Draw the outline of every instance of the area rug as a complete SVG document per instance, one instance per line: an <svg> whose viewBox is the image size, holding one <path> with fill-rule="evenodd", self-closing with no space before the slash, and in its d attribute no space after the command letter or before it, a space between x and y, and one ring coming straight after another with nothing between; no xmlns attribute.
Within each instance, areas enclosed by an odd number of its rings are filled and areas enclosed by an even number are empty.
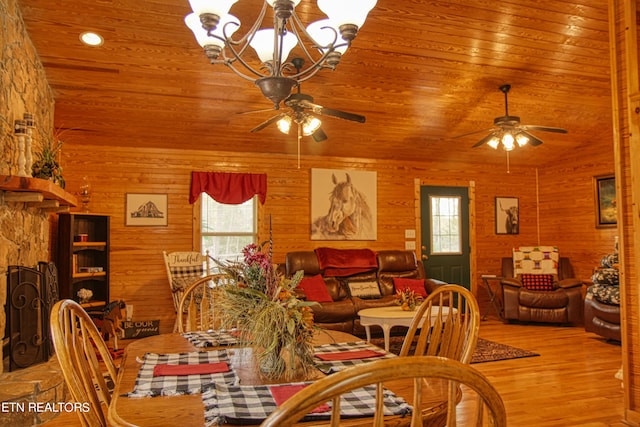
<svg viewBox="0 0 640 427"><path fill-rule="evenodd" d="M477 346L471 361L472 364L504 360L540 356L537 353L488 340L482 338L478 338ZM397 354L400 352L404 338L401 336L395 336L390 338L390 352ZM372 338L371 342L380 347L384 347L384 342L383 338Z"/></svg>

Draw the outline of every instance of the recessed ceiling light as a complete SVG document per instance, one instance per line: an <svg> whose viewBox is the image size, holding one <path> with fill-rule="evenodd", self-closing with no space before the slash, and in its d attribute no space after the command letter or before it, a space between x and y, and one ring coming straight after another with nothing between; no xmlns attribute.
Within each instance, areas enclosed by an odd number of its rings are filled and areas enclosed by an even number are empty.
<svg viewBox="0 0 640 427"><path fill-rule="evenodd" d="M83 32L80 36L80 40L85 44L89 46L101 46L104 42L104 40L102 36L94 32Z"/></svg>

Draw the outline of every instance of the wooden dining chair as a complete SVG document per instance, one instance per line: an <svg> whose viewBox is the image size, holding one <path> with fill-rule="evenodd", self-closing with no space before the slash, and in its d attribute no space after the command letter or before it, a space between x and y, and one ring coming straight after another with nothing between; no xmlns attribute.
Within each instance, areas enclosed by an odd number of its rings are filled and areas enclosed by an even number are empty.
<svg viewBox="0 0 640 427"><path fill-rule="evenodd" d="M163 250L163 257L165 264L167 276L176 313L179 313L178 306L185 290L193 281L211 273L210 257L208 251L204 253L183 251L169 253ZM177 316L174 326L174 332L176 332L178 327L177 323L179 316Z"/></svg>
<svg viewBox="0 0 640 427"><path fill-rule="evenodd" d="M177 324L177 329L180 333L192 331L202 331L210 329L219 329L220 326L217 318L216 295L221 284L227 283L229 277L224 274L211 274L196 280L185 289L178 305Z"/></svg>
<svg viewBox="0 0 640 427"><path fill-rule="evenodd" d="M465 425L502 427L507 425L505 408L501 397L495 388L484 375L469 365L447 358L431 356L399 357L360 364L325 377L307 386L287 400L264 420L260 427L283 427L292 426L307 414L319 406L327 402L331 403L331 420L324 425L338 426L347 425L372 425L378 427L385 425L429 426L444 425L443 418L438 414L434 420L432 408L425 408L423 397L430 396L429 386L435 382L452 382L465 385L465 393L477 394L481 403L486 409L482 418L473 422L465 418ZM411 417L393 416L397 418L389 419L383 412L383 382L413 378L413 390L408 389L407 394L413 394L411 401L406 401L412 406ZM376 385L376 404L373 419L340 419L341 396L346 393L370 385ZM441 403L450 410L448 427L456 427L456 405L458 399L453 404ZM444 393L443 400L447 399L448 394Z"/></svg>
<svg viewBox="0 0 640 427"><path fill-rule="evenodd" d="M399 356L439 356L457 360L463 363L470 363L477 343L480 320L480 312L477 301L472 293L464 287L457 285L444 285L439 287L427 297L417 309L410 327L406 335ZM431 326L427 327L429 321Z"/></svg>
<svg viewBox="0 0 640 427"><path fill-rule="evenodd" d="M76 402L90 405L88 411L81 410L77 412L82 426L107 426L107 408L111 401L111 391L107 385L106 373L115 382L117 371L108 348L96 326L83 308L73 300L59 300L52 308L50 316L51 333L58 361L61 367L64 378L72 398Z"/></svg>

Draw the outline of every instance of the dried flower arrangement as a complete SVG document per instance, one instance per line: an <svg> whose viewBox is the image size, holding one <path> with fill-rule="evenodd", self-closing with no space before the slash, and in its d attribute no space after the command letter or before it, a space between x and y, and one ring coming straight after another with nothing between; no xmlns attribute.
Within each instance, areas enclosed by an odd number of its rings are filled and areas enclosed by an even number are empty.
<svg viewBox="0 0 640 427"><path fill-rule="evenodd" d="M405 290L396 290L396 304L401 306L402 310L409 311L413 311L416 307L421 299L416 293L408 288L403 289Z"/></svg>
<svg viewBox="0 0 640 427"><path fill-rule="evenodd" d="M301 376L306 376L314 366L312 341L314 332L313 313L310 306L318 303L303 301L297 297L294 290L302 278L304 272L300 271L289 279L277 271L277 267L272 262L271 255L263 252L261 246L250 244L243 249L244 262L220 264L222 270L230 276L231 280L221 287L218 308L224 328L239 327L244 340L252 344L258 353L258 361L263 374L270 379L282 378L289 380Z"/></svg>

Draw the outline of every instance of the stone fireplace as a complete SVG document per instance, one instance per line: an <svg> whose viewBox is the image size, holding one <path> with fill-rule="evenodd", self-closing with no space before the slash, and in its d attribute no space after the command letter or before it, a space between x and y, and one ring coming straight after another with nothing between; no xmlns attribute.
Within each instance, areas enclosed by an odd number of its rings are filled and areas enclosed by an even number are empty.
<svg viewBox="0 0 640 427"><path fill-rule="evenodd" d="M51 241L50 232L55 216L41 209L29 207L27 203L14 203L5 201L5 193L0 191L0 301L4 306L7 301L7 272L10 266L18 265L36 267L40 261L49 261ZM47 402L67 402L66 388L55 355L43 363L11 372L3 365L0 375L0 381L3 385L0 395L0 402L10 404L14 403ZM0 426L29 426L41 424L57 416L56 412L18 411L8 411L0 415ZM0 310L0 331L4 332L6 328L6 318L4 310ZM8 363L9 358L3 353L3 359Z"/></svg>
<svg viewBox="0 0 640 427"><path fill-rule="evenodd" d="M40 151L43 143L53 139L54 98L39 57L27 34L17 0L0 0L0 56L4 65L0 68L0 187L6 177L17 175L19 158L17 141L14 135L14 120L23 118L25 113L32 113L35 123L32 151L34 155ZM51 250L56 244L56 239L51 237L56 229L56 215L43 204L34 203L25 199L21 201L17 191L4 191L0 188L0 301L4 307L7 301L7 274L9 266L37 267L38 263L52 261ZM0 372L0 400L2 404L0 414L0 426L28 426L40 424L58 415L52 412L4 411L5 407L13 403L44 402L67 402L64 383L55 355L47 362L13 372L6 372L3 365ZM4 336L6 322L5 311L0 309L0 330Z"/></svg>
<svg viewBox="0 0 640 427"><path fill-rule="evenodd" d="M54 263L39 262L37 269L23 266L9 266L7 276L7 302L5 306L5 320L6 326L3 343L3 356L9 361L3 365L11 372L49 361L54 352L53 344L51 339L49 314L53 306L59 299L57 276L57 269Z"/></svg>
<svg viewBox="0 0 640 427"><path fill-rule="evenodd" d="M49 221L49 214L45 212L39 212L39 209L27 208L24 203L5 203L4 194L0 191L0 301L4 307L7 302L7 273L10 266L23 266L36 268L39 262L49 261L50 226ZM3 309L0 313L0 331L2 331L4 342L4 332L6 328L6 316ZM5 353L2 360L6 359Z"/></svg>

